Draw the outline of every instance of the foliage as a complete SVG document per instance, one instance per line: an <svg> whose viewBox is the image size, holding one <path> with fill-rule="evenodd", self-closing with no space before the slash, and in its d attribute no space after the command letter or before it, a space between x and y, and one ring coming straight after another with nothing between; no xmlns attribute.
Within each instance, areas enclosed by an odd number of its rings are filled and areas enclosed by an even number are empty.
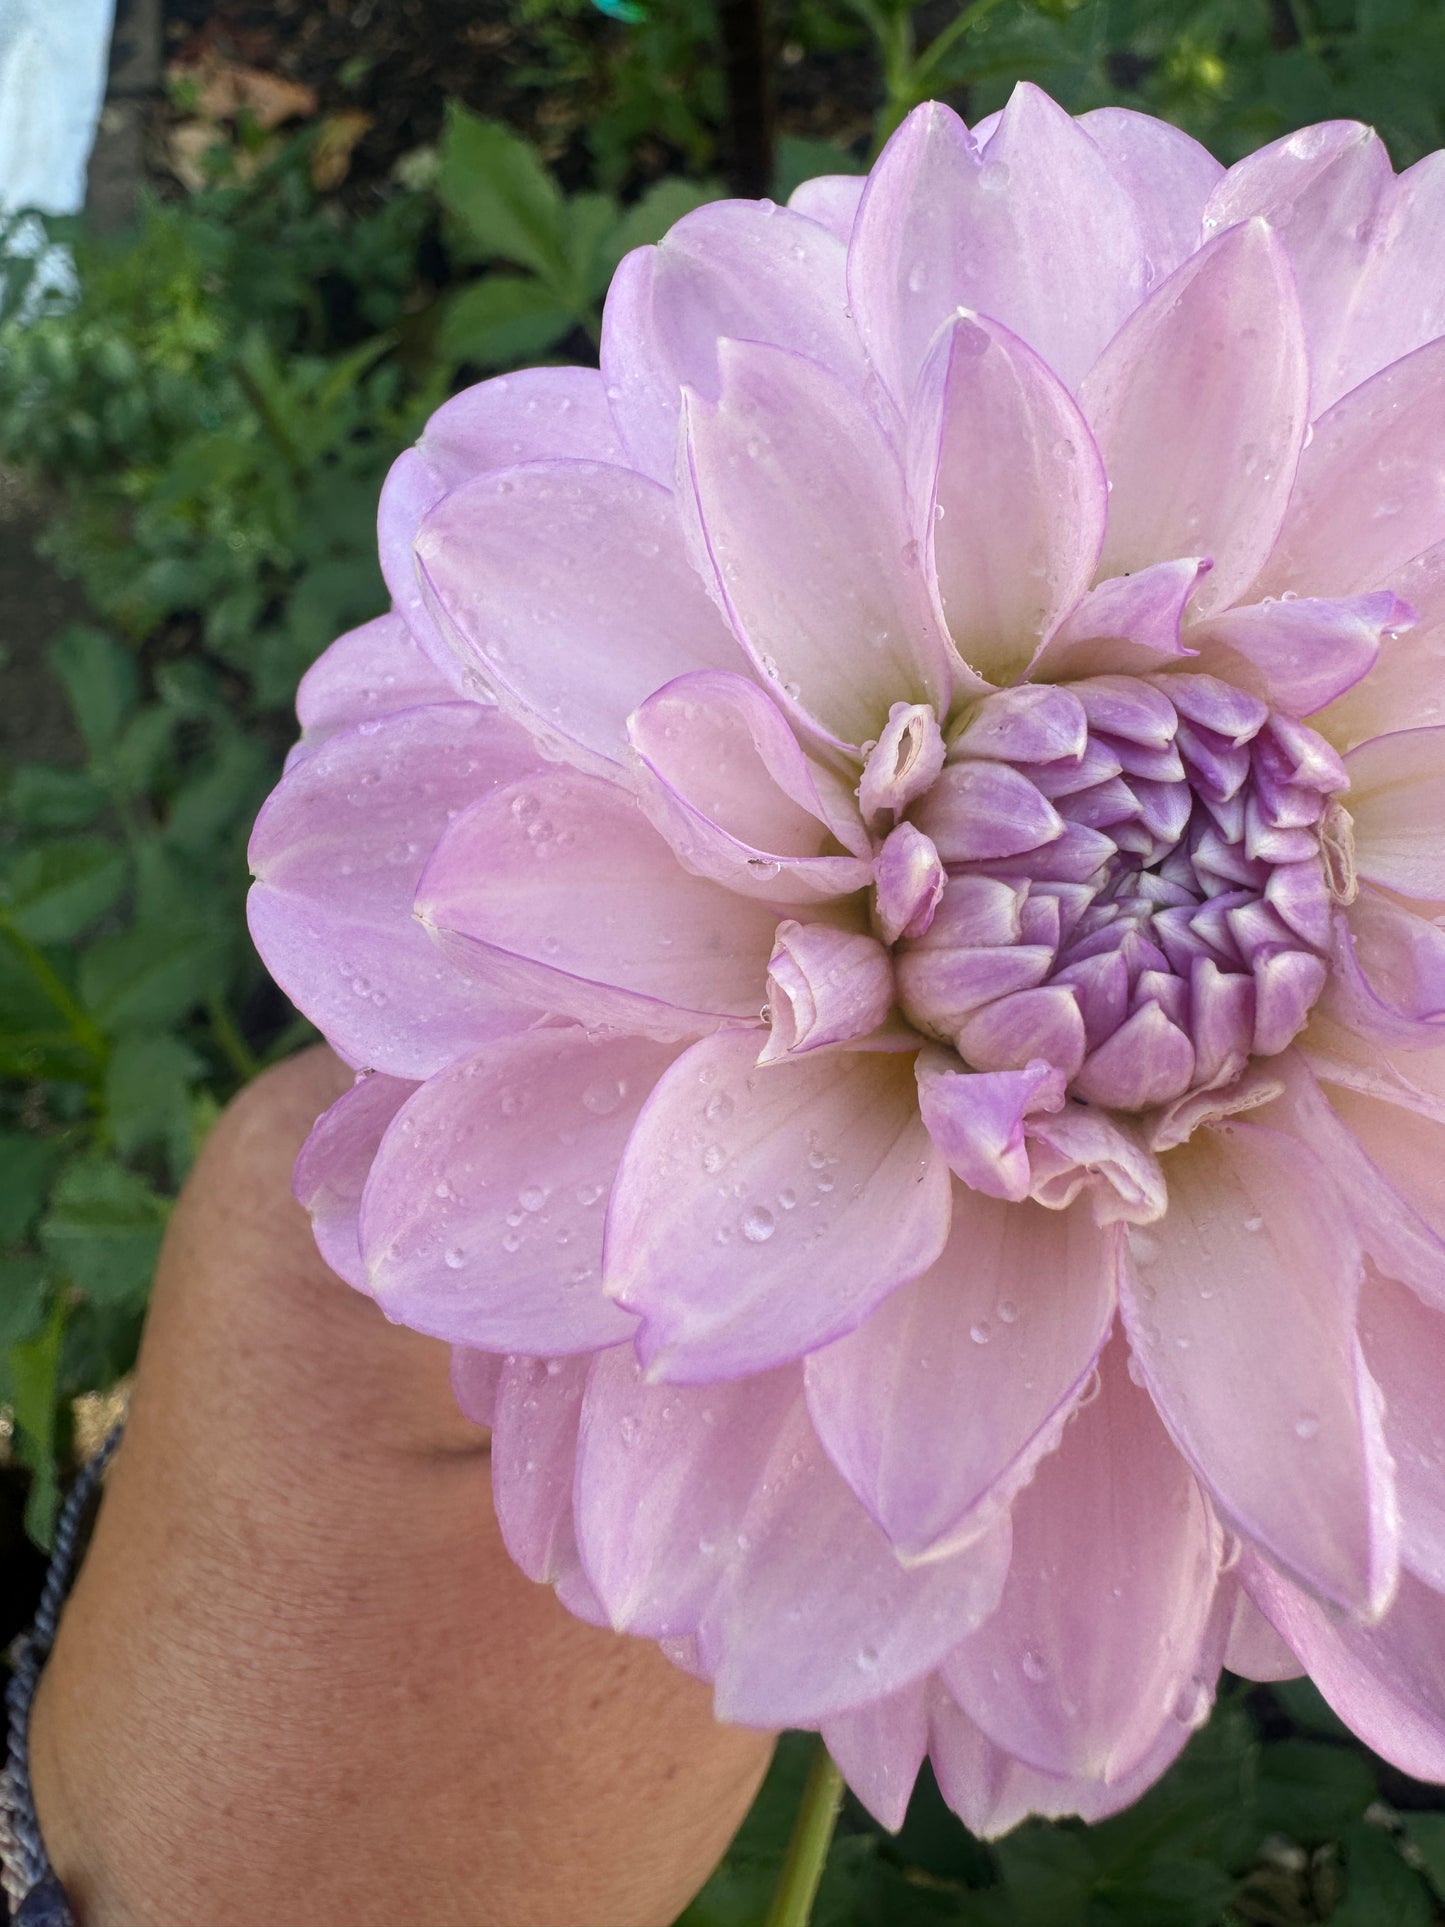
<svg viewBox="0 0 1445 1927"><path fill-rule="evenodd" d="M728 156L713 0L608 0L516 0L528 52L511 81L520 122L543 100L559 133L544 157L503 123L454 106L437 150L403 157L388 187L335 200L311 185L312 128L257 165L244 140L197 195L148 202L131 233L105 242L69 223L50 224L50 240L75 248L77 298L20 266L0 286L0 457L47 500L47 553L83 586L92 616L49 639L46 659L71 726L71 753L0 770L0 1392L29 1481L28 1525L44 1540L69 1455L72 1399L128 1369L168 1206L213 1118L238 1085L310 1034L266 980L245 939L246 830L284 755L297 677L333 635L385 606L374 542L375 497L388 464L439 400L467 379L539 359L594 359L602 295L620 257L714 194ZM850 1804L824 1880L819 1923L955 1922L990 1927L1411 1923L1445 1917L1445 1812L1350 1743L1307 1687L1233 1691L1158 1790L1102 1826L1030 1826L987 1848L952 1821L927 1777L896 1840ZM1445 13L1427 0L776 0L779 196L811 173L859 168L916 99L937 92L977 119L1031 77L1075 110L1113 101L1168 115L1229 158L1302 122L1346 114L1375 120L1402 166L1445 140ZM746 1828L684 1927L736 1927L760 1919L806 1762L790 1739Z"/></svg>

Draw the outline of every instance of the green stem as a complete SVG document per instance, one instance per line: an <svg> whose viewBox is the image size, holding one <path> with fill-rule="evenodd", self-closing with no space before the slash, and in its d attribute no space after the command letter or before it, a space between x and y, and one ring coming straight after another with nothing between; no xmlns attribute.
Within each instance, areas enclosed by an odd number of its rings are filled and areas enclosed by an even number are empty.
<svg viewBox="0 0 1445 1927"><path fill-rule="evenodd" d="M7 917L0 916L0 929L24 962L43 993L64 1019L76 1044L97 1064L103 1063L107 1055L106 1040L98 1025L77 1001L61 978L36 945L23 935Z"/></svg>
<svg viewBox="0 0 1445 1927"><path fill-rule="evenodd" d="M966 7L940 32L916 60L912 73L912 82L918 98L922 98L922 92L940 62L956 42L975 29L1002 4L1004 0L974 0L974 4Z"/></svg>
<svg viewBox="0 0 1445 1927"><path fill-rule="evenodd" d="M819 1737L779 1877L766 1918L765 1927L807 1927L823 1873L843 1793L843 1778Z"/></svg>

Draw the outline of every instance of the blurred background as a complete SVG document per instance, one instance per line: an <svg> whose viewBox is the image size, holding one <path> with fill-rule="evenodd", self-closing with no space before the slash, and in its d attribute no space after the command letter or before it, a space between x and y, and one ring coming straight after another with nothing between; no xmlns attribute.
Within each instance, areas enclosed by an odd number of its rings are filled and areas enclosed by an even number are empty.
<svg viewBox="0 0 1445 1927"><path fill-rule="evenodd" d="M861 171L916 102L938 96L976 120L1031 78L1075 112L1113 102L1169 117L1229 160L1305 122L1344 116L1374 122L1401 168L1443 143L1445 10L1436 0L507 0L117 0L67 0L46 15L36 0L0 0L0 1647L29 1619L64 1478L105 1428L130 1365L167 1207L211 1122L238 1086L312 1035L260 970L244 931L246 833L292 737L297 678L332 637L385 608L374 543L375 500L387 466L441 400L467 382L535 360L595 361L601 300L616 261L696 205L725 193L786 195L811 174ZM1167 1778L1130 1812L1099 1826L1029 1824L993 1848L971 1839L925 1779L897 1839L847 1808L815 1916L819 1927L978 1923L991 1927L1423 1927L1445 1919L1445 1795L1389 1770L1350 1738L1306 1682L1265 1689L1227 1680L1214 1715ZM762 1918L805 1765L788 1741L753 1816L685 1927L750 1927Z"/></svg>

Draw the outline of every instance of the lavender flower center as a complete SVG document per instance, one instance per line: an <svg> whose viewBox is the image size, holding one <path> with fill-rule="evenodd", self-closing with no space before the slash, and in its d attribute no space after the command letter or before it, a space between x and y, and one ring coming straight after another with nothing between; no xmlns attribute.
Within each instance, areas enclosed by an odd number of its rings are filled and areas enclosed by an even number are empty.
<svg viewBox="0 0 1445 1927"><path fill-rule="evenodd" d="M1140 1111L1231 1082L1253 1058L1281 1052L1299 1032L1325 983L1334 903L1351 893L1349 820L1335 799L1348 780L1339 758L1317 733L1239 689L1205 675L1103 675L1062 686L1022 686L987 697L956 723L946 745L927 709L896 707L859 790L878 844L875 923L893 949L898 1000L912 1024L953 1047L974 1070L1014 1070L1040 1059L1064 1074L1071 1097L1113 1109Z"/></svg>

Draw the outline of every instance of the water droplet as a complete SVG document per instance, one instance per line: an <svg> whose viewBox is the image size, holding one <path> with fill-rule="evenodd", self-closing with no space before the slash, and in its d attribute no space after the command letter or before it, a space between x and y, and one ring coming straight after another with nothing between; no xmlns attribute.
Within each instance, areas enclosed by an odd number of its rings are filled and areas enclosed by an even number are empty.
<svg viewBox="0 0 1445 1927"><path fill-rule="evenodd" d="M527 1107L529 1099L525 1090L514 1087L504 1087L499 1096L499 1108L504 1116L519 1116Z"/></svg>
<svg viewBox="0 0 1445 1927"><path fill-rule="evenodd" d="M786 1187L778 1193L778 1204L783 1211L792 1211L797 1205L797 1192L790 1187Z"/></svg>
<svg viewBox="0 0 1445 1927"><path fill-rule="evenodd" d="M1212 1695L1208 1684L1200 1678L1192 1676L1181 1683L1173 1699L1170 1709L1173 1717L1183 1725L1191 1729L1201 1726L1207 1717L1210 1707Z"/></svg>
<svg viewBox="0 0 1445 1927"><path fill-rule="evenodd" d="M988 1344L991 1334L989 1324L985 1320L971 1325L969 1334L972 1342L976 1345L982 1346Z"/></svg>
<svg viewBox="0 0 1445 1927"><path fill-rule="evenodd" d="M726 1155L720 1145L712 1144L703 1149L701 1161L703 1170L706 1174L714 1175L721 1170L726 1161Z"/></svg>
<svg viewBox="0 0 1445 1927"><path fill-rule="evenodd" d="M503 1250L510 1254L515 1254L521 1247L523 1241L521 1235L515 1230L508 1230L503 1236L501 1242Z"/></svg>
<svg viewBox="0 0 1445 1927"><path fill-rule="evenodd" d="M704 1107L704 1117L711 1122L718 1123L726 1121L734 1112L734 1099L726 1090L718 1090L710 1095Z"/></svg>
<svg viewBox="0 0 1445 1927"><path fill-rule="evenodd" d="M745 1215L742 1222L743 1235L750 1243L757 1244L767 1243L775 1231L775 1220L771 1211L761 1206L754 1206Z"/></svg>
<svg viewBox="0 0 1445 1927"><path fill-rule="evenodd" d="M458 1270L465 1264L466 1254L462 1247L452 1247L445 1252L444 1259L445 1264L449 1269Z"/></svg>
<svg viewBox="0 0 1445 1927"><path fill-rule="evenodd" d="M530 1214L541 1210L546 1201L547 1193L543 1187L531 1185L524 1188L519 1194L519 1202L524 1210Z"/></svg>
<svg viewBox="0 0 1445 1927"><path fill-rule="evenodd" d="M625 1095L625 1083L615 1078L600 1078L588 1084L582 1094L582 1106L593 1115L602 1116L611 1115L617 1110Z"/></svg>
<svg viewBox="0 0 1445 1927"><path fill-rule="evenodd" d="M1318 1435L1320 1428L1320 1421L1315 1414L1307 1412L1302 1414L1295 1420L1293 1428L1295 1436L1301 1441L1308 1442Z"/></svg>
<svg viewBox="0 0 1445 1927"><path fill-rule="evenodd" d="M1006 1325L1012 1325L1018 1321L1020 1314L1018 1305L1010 1299L1000 1299L994 1308L999 1321Z"/></svg>
<svg viewBox="0 0 1445 1927"><path fill-rule="evenodd" d="M599 1183L585 1183L578 1186L575 1194L577 1203L585 1208L595 1204L601 1197L603 1193L603 1186Z"/></svg>
<svg viewBox="0 0 1445 1927"><path fill-rule="evenodd" d="M855 1662L859 1671L866 1673L871 1673L876 1670L879 1663L879 1652L873 1647L864 1647L857 1653Z"/></svg>
<svg viewBox="0 0 1445 1927"><path fill-rule="evenodd" d="M625 1445L634 1445L640 1435L640 1427L637 1420L630 1415L624 1415L619 1422L619 1433Z"/></svg>
<svg viewBox="0 0 1445 1927"><path fill-rule="evenodd" d="M1161 1256L1161 1246L1159 1240L1151 1234L1134 1227L1129 1232L1129 1251L1138 1265L1150 1265Z"/></svg>
<svg viewBox="0 0 1445 1927"><path fill-rule="evenodd" d="M1024 1677L1034 1683L1040 1683L1047 1678L1048 1670L1042 1655L1033 1649L1026 1649L1022 1656L1020 1664Z"/></svg>
<svg viewBox="0 0 1445 1927"><path fill-rule="evenodd" d="M562 1368L562 1360L553 1358L546 1361L546 1372L548 1377L554 1378L560 1375Z"/></svg>
<svg viewBox="0 0 1445 1927"><path fill-rule="evenodd" d="M1242 1228L1249 1233L1256 1233L1262 1229L1264 1224L1264 1218L1260 1215L1255 1215L1244 1219Z"/></svg>

